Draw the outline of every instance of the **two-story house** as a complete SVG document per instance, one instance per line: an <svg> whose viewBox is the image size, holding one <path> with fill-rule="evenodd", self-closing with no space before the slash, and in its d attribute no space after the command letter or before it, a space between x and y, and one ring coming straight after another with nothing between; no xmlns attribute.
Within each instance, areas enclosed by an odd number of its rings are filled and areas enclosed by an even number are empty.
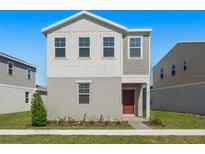
<svg viewBox="0 0 205 154"><path fill-rule="evenodd" d="M183 112L189 112L199 114L205 114L205 97L204 93L205 89L205 68L204 70L205 62L205 42L201 41L192 41L190 42L178 42L153 68L153 88L151 91L151 107L163 110Z"/></svg>
<svg viewBox="0 0 205 154"><path fill-rule="evenodd" d="M33 94L35 91L36 71L36 67L33 65L21 60L14 57L1 52L0 53L0 113L10 113L15 112L28 111L30 108L31 102L31 98Z"/></svg>
<svg viewBox="0 0 205 154"><path fill-rule="evenodd" d="M150 114L150 42L150 32L153 31L149 28L137 29L129 29L121 25L86 11L82 11L76 14L42 29L42 33L47 37L47 54L48 96L47 101L48 119L56 119L59 117L69 116L77 120L82 120L85 114L87 118L100 118L101 114L106 119L108 118L113 119L122 117L123 115L134 116L143 116L143 88L146 88L146 104L144 105L146 117L149 118Z"/></svg>

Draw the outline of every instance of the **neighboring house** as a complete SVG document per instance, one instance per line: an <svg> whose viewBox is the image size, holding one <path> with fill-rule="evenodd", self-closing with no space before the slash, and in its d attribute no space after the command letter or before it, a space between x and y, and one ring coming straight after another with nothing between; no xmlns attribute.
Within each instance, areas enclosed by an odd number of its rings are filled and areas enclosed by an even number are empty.
<svg viewBox="0 0 205 154"><path fill-rule="evenodd" d="M36 85L36 89L40 94L45 107L47 106L47 87L45 86Z"/></svg>
<svg viewBox="0 0 205 154"><path fill-rule="evenodd" d="M171 111L185 112L189 112L199 114L205 114L205 94L204 96L205 88L205 42L179 42L154 66L153 71L153 90L151 90L151 107L154 108Z"/></svg>
<svg viewBox="0 0 205 154"><path fill-rule="evenodd" d="M0 114L5 113L10 113L15 112L26 111L30 109L31 102L31 98L33 94L35 91L36 71L36 67L33 65L16 58L0 52Z"/></svg>
<svg viewBox="0 0 205 154"><path fill-rule="evenodd" d="M59 117L69 116L77 120L82 120L85 114L89 118L100 118L101 114L106 119L118 119L124 115L143 116L143 104L142 87L146 87L146 117L149 118L150 114L150 106L149 102L150 98L150 35L151 29L129 29L123 26L93 14L86 11L82 11L74 15L45 28L42 31L47 38L47 52L48 96L47 101L48 119L56 119Z"/></svg>

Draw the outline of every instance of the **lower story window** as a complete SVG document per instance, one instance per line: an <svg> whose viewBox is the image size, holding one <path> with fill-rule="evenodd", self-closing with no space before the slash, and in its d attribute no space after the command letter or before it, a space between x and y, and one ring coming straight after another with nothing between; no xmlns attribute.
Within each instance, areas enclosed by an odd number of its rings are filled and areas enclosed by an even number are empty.
<svg viewBox="0 0 205 154"><path fill-rule="evenodd" d="M29 92L25 92L25 103L29 103L30 97L30 93Z"/></svg>
<svg viewBox="0 0 205 154"><path fill-rule="evenodd" d="M90 95L90 84L88 83L78 83L78 90L79 104L89 104L89 101L90 97L89 99Z"/></svg>

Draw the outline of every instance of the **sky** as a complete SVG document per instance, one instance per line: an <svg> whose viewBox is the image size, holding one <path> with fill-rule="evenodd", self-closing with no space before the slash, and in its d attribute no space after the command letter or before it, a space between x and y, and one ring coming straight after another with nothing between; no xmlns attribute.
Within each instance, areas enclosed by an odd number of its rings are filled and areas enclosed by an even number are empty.
<svg viewBox="0 0 205 154"><path fill-rule="evenodd" d="M198 41L205 40L205 11L133 11L121 11L89 11L98 15L118 23L129 28L152 28L153 32L151 34L151 69L178 41ZM0 11L0 51L5 53L16 57L33 64L37 66L37 84L43 85L47 85L47 80L46 55L47 47L46 41L46 37L41 33L41 29L46 27L80 11L72 11L67 11Z"/></svg>

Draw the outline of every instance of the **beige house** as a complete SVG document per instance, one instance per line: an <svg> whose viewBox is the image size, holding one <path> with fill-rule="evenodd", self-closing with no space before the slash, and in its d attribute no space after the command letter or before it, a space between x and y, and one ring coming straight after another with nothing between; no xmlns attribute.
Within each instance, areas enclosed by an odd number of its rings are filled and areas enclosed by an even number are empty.
<svg viewBox="0 0 205 154"><path fill-rule="evenodd" d="M189 112L199 114L205 114L205 97L204 93L205 89L205 42L179 42L159 61L153 68L153 89L151 92L151 107L170 111Z"/></svg>
<svg viewBox="0 0 205 154"><path fill-rule="evenodd" d="M131 29L108 20L86 11L82 11L74 15L45 28L42 31L47 39L47 56L48 94L47 101L48 119L56 119L60 117L68 116L81 121L86 113L88 119L91 118L95 120L102 115L105 119L109 117L111 119L118 119L123 116L143 116L143 87L146 87L146 104L144 105L146 118L150 117L150 62L150 35L151 29L147 28Z"/></svg>

